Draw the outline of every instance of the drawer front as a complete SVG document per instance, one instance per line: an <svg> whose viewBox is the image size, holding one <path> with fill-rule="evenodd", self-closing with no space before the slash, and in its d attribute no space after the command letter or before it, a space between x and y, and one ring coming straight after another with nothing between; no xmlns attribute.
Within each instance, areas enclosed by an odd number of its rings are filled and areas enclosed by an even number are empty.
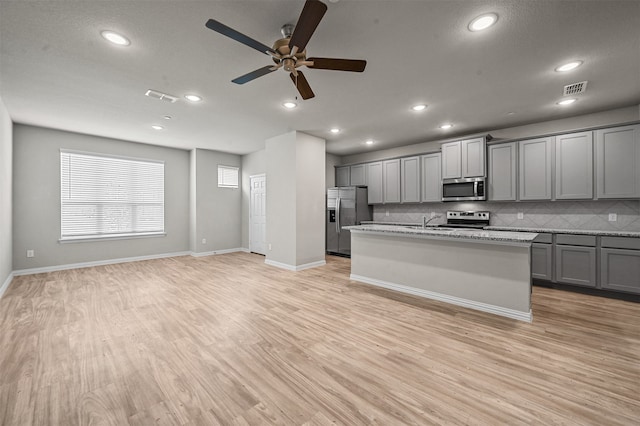
<svg viewBox="0 0 640 426"><path fill-rule="evenodd" d="M640 294L640 251L632 250L603 248L601 251L601 287L605 289Z"/></svg>
<svg viewBox="0 0 640 426"><path fill-rule="evenodd" d="M591 235L584 235L562 234L556 234L556 244L565 245L596 247L596 237Z"/></svg>
<svg viewBox="0 0 640 426"><path fill-rule="evenodd" d="M555 250L555 265L556 273L555 277L557 282L562 283L591 287L596 287L597 282L596 271L596 249L591 247L570 246L556 245Z"/></svg>
<svg viewBox="0 0 640 426"><path fill-rule="evenodd" d="M605 248L615 248L636 250L640 250L640 238L624 237L601 237L601 247Z"/></svg>
<svg viewBox="0 0 640 426"><path fill-rule="evenodd" d="M533 240L534 243L538 243L551 244L552 242L552 234L548 233L539 233L537 237Z"/></svg>

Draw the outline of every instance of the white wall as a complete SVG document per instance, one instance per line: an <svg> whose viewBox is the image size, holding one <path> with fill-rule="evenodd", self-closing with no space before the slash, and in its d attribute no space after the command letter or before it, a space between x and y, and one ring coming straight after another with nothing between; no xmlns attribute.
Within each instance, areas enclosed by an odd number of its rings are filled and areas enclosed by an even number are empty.
<svg viewBox="0 0 640 426"><path fill-rule="evenodd" d="M287 265L296 265L296 181L296 131L268 139L265 143L266 159L266 208L267 224L266 233L267 245L271 244L271 250L267 249L266 259Z"/></svg>
<svg viewBox="0 0 640 426"><path fill-rule="evenodd" d="M195 247L191 249L196 253L208 252L222 250L237 249L241 247L241 188L219 188L217 176L218 165L241 167L241 157L237 155L202 149L195 149L196 174L196 204ZM207 243L201 243L204 238Z"/></svg>
<svg viewBox="0 0 640 426"><path fill-rule="evenodd" d="M241 219L242 247L250 249L249 236L250 199L250 177L255 175L266 174L266 152L264 149L250 154L244 155L242 158L242 215ZM267 178L267 188L269 184L268 177Z"/></svg>
<svg viewBox="0 0 640 426"><path fill-rule="evenodd" d="M491 134L493 138L505 140L510 139L523 138L552 133L576 130L591 127L604 126L640 120L640 105L596 113L526 125L493 130L488 131L483 134ZM439 151L441 141L448 140L445 136L441 140L431 141L422 143L352 155L342 157L341 164L349 164L373 161L384 159L418 154ZM458 140L468 135L461 135Z"/></svg>
<svg viewBox="0 0 640 426"><path fill-rule="evenodd" d="M16 124L14 128L13 233L13 269L18 270L131 257L181 252L189 250L189 151L180 150L49 129ZM165 161L165 223L166 237L143 238L94 242L59 243L60 233L60 169L59 152L61 148L160 160ZM35 258L26 258L26 249L35 249Z"/></svg>
<svg viewBox="0 0 640 426"><path fill-rule="evenodd" d="M326 247L325 238L326 179L325 174L325 140L298 132L296 147L297 164L296 171L296 265L303 265L324 260Z"/></svg>
<svg viewBox="0 0 640 426"><path fill-rule="evenodd" d="M12 237L12 131L12 123L7 110L0 97L0 296L5 289L3 286L8 280L13 268Z"/></svg>

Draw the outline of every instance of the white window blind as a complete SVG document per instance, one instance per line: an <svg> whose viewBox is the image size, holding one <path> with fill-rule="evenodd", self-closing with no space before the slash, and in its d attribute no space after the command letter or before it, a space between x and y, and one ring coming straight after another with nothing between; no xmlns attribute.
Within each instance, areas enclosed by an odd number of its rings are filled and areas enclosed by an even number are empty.
<svg viewBox="0 0 640 426"><path fill-rule="evenodd" d="M237 167L234 167L218 165L218 187L234 188L238 188L239 184L239 178L238 180L239 170Z"/></svg>
<svg viewBox="0 0 640 426"><path fill-rule="evenodd" d="M98 238L164 234L164 163L152 160L132 159L69 151L61 151L61 240L73 240Z"/></svg>

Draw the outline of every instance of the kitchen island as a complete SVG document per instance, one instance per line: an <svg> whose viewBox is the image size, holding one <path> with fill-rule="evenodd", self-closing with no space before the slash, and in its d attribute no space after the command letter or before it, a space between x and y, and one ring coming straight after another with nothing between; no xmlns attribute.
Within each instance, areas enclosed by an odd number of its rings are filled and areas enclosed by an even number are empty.
<svg viewBox="0 0 640 426"><path fill-rule="evenodd" d="M532 322L531 305L531 280L530 247L537 233L412 227L373 224L345 227L351 231L351 279L373 285L525 321Z"/></svg>

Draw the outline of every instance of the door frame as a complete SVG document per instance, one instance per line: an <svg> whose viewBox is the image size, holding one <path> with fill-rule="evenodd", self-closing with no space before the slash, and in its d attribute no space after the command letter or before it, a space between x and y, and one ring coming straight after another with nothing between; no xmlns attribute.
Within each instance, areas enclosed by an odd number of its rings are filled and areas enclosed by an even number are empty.
<svg viewBox="0 0 640 426"><path fill-rule="evenodd" d="M252 238L252 214L253 212L251 207L253 187L251 183L252 179L255 178L264 177L266 185L266 173L258 173L260 174L250 175L249 178L249 185L250 189L249 194L249 204L248 227L248 250L253 253L262 254L262 253L253 252L251 244ZM266 215L266 188L265 190L265 217ZM266 256L266 246L264 255ZM265 231L266 229L266 222L265 224Z"/></svg>

